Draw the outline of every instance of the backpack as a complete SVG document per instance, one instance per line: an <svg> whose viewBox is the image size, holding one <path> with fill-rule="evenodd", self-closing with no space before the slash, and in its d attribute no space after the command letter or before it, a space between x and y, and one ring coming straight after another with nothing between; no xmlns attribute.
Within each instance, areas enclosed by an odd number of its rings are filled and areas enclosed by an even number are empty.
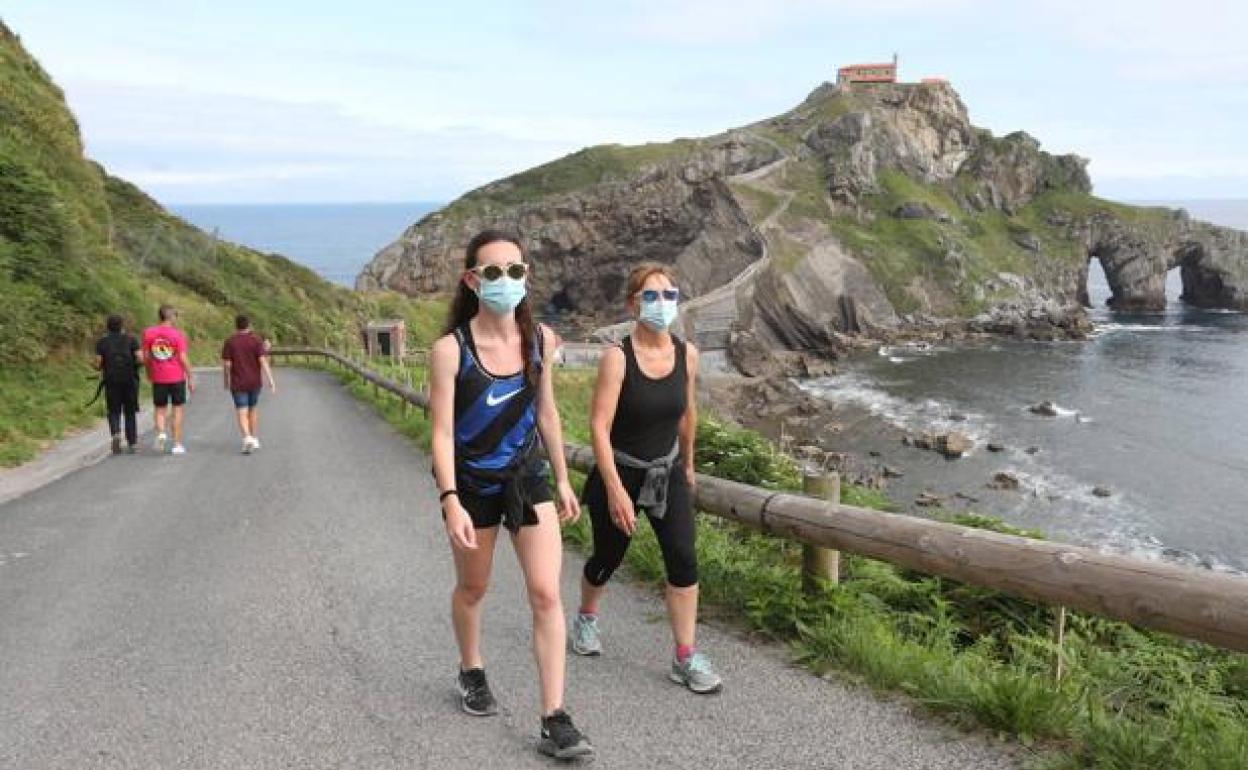
<svg viewBox="0 0 1248 770"><path fill-rule="evenodd" d="M120 333L115 334L109 333L102 338L102 351L103 367L101 375L104 382L111 384L124 384L138 380L138 366L135 356L137 345L135 338L128 334Z"/></svg>

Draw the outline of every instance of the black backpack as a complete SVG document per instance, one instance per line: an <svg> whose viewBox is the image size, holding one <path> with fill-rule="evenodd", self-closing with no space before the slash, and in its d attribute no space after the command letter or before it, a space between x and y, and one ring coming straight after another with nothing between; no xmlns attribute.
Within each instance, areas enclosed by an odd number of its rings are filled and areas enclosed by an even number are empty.
<svg viewBox="0 0 1248 770"><path fill-rule="evenodd" d="M138 380L138 366L135 356L137 345L134 337L124 333L109 333L101 339L103 364L102 377L104 382L111 384L123 384Z"/></svg>

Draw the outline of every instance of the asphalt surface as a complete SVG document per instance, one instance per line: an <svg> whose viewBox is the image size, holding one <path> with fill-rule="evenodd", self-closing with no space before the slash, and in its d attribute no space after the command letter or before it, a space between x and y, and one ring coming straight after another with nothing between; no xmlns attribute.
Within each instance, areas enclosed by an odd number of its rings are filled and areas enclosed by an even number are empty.
<svg viewBox="0 0 1248 770"><path fill-rule="evenodd" d="M453 686L456 656L449 620L450 555L438 517L428 459L325 374L282 369L279 395L262 397L261 452L241 456L225 394L202 388L188 411L187 456L117 456L0 506L0 768L440 768L527 768L558 764L535 753L538 697L529 643L530 617L509 542L502 537L484 623L487 667L503 713L488 719L461 714ZM699 640L726 680L722 694L698 697L667 681L669 638L660 600L652 590L616 580L604 606L604 657L569 659L568 708L599 749L595 768L1013 768L1018 762L1011 750L912 715L905 706L789 666L780 649L746 640L730 630L701 626ZM568 552L564 570L564 600L574 603L581 558Z"/></svg>

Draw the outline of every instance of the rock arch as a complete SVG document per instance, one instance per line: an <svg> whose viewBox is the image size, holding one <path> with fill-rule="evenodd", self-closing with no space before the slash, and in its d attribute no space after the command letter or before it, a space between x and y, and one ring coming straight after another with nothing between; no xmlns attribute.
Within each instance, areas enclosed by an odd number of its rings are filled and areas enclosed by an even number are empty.
<svg viewBox="0 0 1248 770"><path fill-rule="evenodd" d="M1111 291L1110 308L1131 311L1157 311L1166 307L1165 283L1167 272L1179 267L1183 286L1181 300L1194 306L1205 308L1248 310L1248 234L1191 221L1181 210L1165 221L1126 224L1116 218L1102 217L1095 218L1085 234L1086 260L1082 268L1079 299L1085 306L1089 304L1087 285L1089 264L1092 258L1100 258Z"/></svg>

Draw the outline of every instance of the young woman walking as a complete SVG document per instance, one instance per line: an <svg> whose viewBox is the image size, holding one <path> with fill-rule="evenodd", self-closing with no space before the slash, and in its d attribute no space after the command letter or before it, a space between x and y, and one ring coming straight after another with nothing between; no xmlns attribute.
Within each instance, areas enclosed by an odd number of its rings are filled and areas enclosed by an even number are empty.
<svg viewBox="0 0 1248 770"><path fill-rule="evenodd" d="M458 578L452 594L452 619L460 656L458 680L463 711L482 716L497 713L497 705L486 679L480 646L482 600L487 590L500 523L508 529L522 570L533 617L533 649L539 673L541 695L540 750L558 758L584 756L594 750L563 708L565 653L565 626L560 592L561 546L560 523L577 520L580 508L567 476L559 414L554 399L550 360L554 335L534 322L525 295L528 269L519 241L506 233L488 230L475 236L467 246L465 269L451 307L445 335L434 343L431 353L432 454L443 516ZM552 496L538 450L545 446L556 483Z"/></svg>
<svg viewBox="0 0 1248 770"><path fill-rule="evenodd" d="M623 559L637 525L638 508L645 513L660 544L667 576L666 601L675 648L669 678L697 693L717 692L722 684L706 656L695 649L698 592L694 513L690 494L695 484L694 449L696 426L695 382L698 356L696 348L668 331L676 318L679 295L672 272L666 266L648 262L632 270L627 283L627 306L638 321L632 333L602 357L591 409L591 427L596 465L586 482L584 496L592 521L594 549L582 575L580 609L573 619L570 643L574 653L598 656L602 651L597 611L608 580Z"/></svg>

